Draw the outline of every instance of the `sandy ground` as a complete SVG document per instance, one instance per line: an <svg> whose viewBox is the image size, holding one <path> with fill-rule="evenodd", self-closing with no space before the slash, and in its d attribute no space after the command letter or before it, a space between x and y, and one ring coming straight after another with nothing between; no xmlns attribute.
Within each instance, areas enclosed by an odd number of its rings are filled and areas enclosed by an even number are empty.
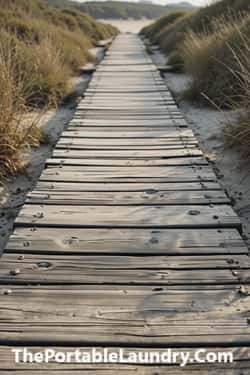
<svg viewBox="0 0 250 375"><path fill-rule="evenodd" d="M238 116L236 112L230 111L220 111L209 108L196 106L180 99L183 92L189 85L190 79L187 75L176 73L164 73L166 83L177 101L181 110L188 121L190 128L192 128L200 143L200 147L206 156L210 161L217 175L219 182L231 198L233 207L240 217L243 223L244 231L244 237L250 242L250 170L243 162L239 153L231 149L225 148L223 131L226 124L235 122ZM152 58L155 63L159 65L166 65L166 58L160 51L154 51Z"/></svg>
<svg viewBox="0 0 250 375"><path fill-rule="evenodd" d="M0 191L0 253L2 252L10 235L13 230L13 223L20 209L24 203L27 193L34 188L38 179L44 168L46 159L50 157L53 149L61 133L73 116L77 103L84 93L91 78L91 75L84 75L72 78L72 82L71 83L74 88L74 99L67 104L61 106L56 109L47 111L39 120L39 124L43 130L47 140L47 143L36 149L27 150L24 159L28 166L24 174L16 176L15 178L10 179ZM99 62L103 57L103 48L94 48L90 51L96 58Z"/></svg>

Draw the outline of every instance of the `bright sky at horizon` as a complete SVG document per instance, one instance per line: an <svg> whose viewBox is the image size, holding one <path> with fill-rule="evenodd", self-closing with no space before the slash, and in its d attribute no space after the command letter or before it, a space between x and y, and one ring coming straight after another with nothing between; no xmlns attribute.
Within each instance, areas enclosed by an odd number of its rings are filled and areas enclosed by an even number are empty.
<svg viewBox="0 0 250 375"><path fill-rule="evenodd" d="M192 3L193 5L202 6L206 5L212 2L214 0L152 0L152 2L164 5L166 5L169 3L173 4L174 3L178 4L178 3L187 1L188 2ZM75 0L80 2L89 1L96 1L94 0ZM127 0L130 1L138 2L140 0ZM98 0L101 1L106 1L104 0ZM121 1L123 0L119 0Z"/></svg>

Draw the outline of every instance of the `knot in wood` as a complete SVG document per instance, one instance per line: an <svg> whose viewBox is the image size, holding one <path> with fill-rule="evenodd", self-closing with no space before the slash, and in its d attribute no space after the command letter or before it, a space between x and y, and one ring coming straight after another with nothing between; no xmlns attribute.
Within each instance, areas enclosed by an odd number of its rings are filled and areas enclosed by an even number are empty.
<svg viewBox="0 0 250 375"><path fill-rule="evenodd" d="M21 273L19 272L21 272L19 268L14 269L10 270L10 275L15 276L19 274Z"/></svg>
<svg viewBox="0 0 250 375"><path fill-rule="evenodd" d="M193 216L201 214L200 213L200 211L198 210L191 210L187 213L190 215L194 215Z"/></svg>

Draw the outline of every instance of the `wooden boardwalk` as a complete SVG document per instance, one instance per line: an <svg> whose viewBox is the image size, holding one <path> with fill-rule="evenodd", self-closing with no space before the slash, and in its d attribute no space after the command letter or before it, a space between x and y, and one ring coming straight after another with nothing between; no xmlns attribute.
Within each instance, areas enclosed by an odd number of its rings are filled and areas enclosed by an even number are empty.
<svg viewBox="0 0 250 375"><path fill-rule="evenodd" d="M123 34L116 39L94 75L86 93L66 131L62 135L34 191L30 193L15 223L15 231L0 262L0 375L14 374L23 375L95 374L99 375L136 374L141 375L209 374L250 375L250 262L247 249L241 237L241 222L231 207L229 199L218 183L213 171L197 145L196 141L138 36ZM193 364L183 368L176 366L152 366L116 364L15 364L10 348L22 346L35 351L41 347L76 348L85 349L93 345L99 348L107 347L141 350L172 348L185 349L208 348L215 351L233 350L235 362L231 364Z"/></svg>

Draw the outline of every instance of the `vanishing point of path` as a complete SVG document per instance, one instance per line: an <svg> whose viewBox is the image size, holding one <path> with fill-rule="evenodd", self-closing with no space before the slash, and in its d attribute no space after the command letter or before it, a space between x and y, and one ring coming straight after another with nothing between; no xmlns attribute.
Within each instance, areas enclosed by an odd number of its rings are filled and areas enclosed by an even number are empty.
<svg viewBox="0 0 250 375"><path fill-rule="evenodd" d="M197 145L197 141L180 112L138 36L123 34L118 36L95 73L87 91L66 131L64 131L33 192L28 197L15 223L15 230L0 262L0 375L60 375L120 375L207 374L250 375L249 351L250 339L250 262L247 249L241 237L241 223L231 207L229 199L219 185L213 171ZM233 350L235 362L231 364L191 364L183 369L178 366L146 366L133 364L15 364L11 348L22 346L37 352L45 347L64 350L78 348L84 351L90 347L148 351L152 348L159 351L169 348L189 349L206 348L215 352Z"/></svg>

